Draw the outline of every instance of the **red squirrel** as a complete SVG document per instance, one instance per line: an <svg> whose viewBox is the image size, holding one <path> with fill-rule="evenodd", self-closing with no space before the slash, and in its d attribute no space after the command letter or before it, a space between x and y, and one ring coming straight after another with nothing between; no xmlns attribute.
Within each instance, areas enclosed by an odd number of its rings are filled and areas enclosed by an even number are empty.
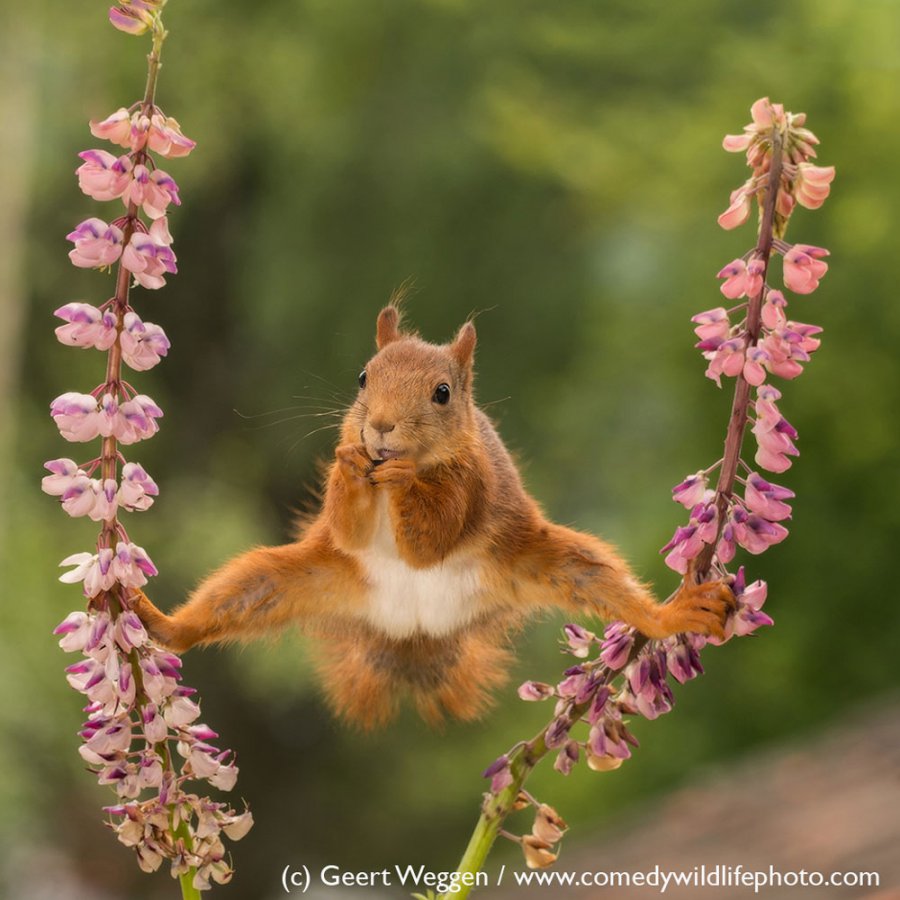
<svg viewBox="0 0 900 900"><path fill-rule="evenodd" d="M400 698L408 693L424 719L436 723L446 714L467 720L483 714L510 664L509 636L530 616L554 606L572 615L624 620L652 639L687 631L720 636L734 596L724 582L693 583L689 577L668 604L658 604L611 545L597 538L550 522L524 487L515 464L491 422L473 401L474 324L466 322L449 345L435 345L400 329L400 311L392 303L378 314L376 333L377 351L359 376L359 392L342 421L340 442L328 471L321 512L288 545L256 548L236 557L205 579L182 606L166 616L140 591L133 606L155 640L179 653L197 644L251 639L293 622L318 640L318 667L328 700L336 713L365 728L386 724L396 713Z"/></svg>

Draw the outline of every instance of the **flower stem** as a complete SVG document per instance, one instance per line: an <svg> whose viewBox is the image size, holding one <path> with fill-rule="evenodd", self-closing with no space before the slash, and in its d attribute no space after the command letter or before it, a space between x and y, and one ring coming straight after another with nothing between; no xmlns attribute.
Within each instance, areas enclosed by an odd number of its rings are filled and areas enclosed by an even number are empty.
<svg viewBox="0 0 900 900"><path fill-rule="evenodd" d="M553 748L548 747L545 740L546 728L529 740L520 744L509 755L509 766L512 782L500 792L486 794L481 813L456 871L458 876L475 875L480 872L507 817L512 812L516 800L526 780L537 765ZM592 698L580 704L572 704L566 715L570 728L577 724L591 706ZM440 895L438 900L464 900L475 886L458 879L455 885L457 891ZM638 656L648 641L642 635L636 635L626 665ZM616 671L608 670L606 684L620 673L621 669Z"/></svg>
<svg viewBox="0 0 900 900"><path fill-rule="evenodd" d="M726 437L723 459L716 488L716 506L718 517L718 529L715 540L705 545L689 570L693 578L699 582L709 573L716 548L725 526L728 507L731 501L747 424L750 401L750 385L742 373L738 373ZM777 199L782 170L782 133L776 128L773 132L770 168L767 179L757 244L751 256L763 261L762 285L759 291L749 299L746 323L746 348L756 345L760 334L762 305L767 289L766 279L773 246Z"/></svg>
<svg viewBox="0 0 900 900"><path fill-rule="evenodd" d="M117 271L115 293L111 303L116 319L116 340L108 352L106 375L106 387L114 391L116 399L120 399L122 358L121 337L126 312L128 308L130 288L130 274L120 258ZM148 75L141 109L147 114L153 108L160 61L161 47L166 35L158 18L154 27L152 49L148 57ZM117 479L118 443L114 434L103 438L100 458L102 479ZM123 230L122 247L126 247L135 229L135 224L138 220L138 205L132 201L127 208ZM117 516L104 522L99 539L99 546L115 547L118 524ZM146 153L141 149L136 156L136 162L143 162Z"/></svg>

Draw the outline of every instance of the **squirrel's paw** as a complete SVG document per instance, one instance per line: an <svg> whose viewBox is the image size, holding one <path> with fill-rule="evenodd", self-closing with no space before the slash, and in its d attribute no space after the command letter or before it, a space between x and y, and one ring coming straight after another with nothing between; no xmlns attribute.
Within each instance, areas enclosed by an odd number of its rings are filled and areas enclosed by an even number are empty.
<svg viewBox="0 0 900 900"><path fill-rule="evenodd" d="M405 459L389 459L377 465L369 475L370 482L374 485L397 485L410 484L415 479L416 473L415 463L411 460Z"/></svg>
<svg viewBox="0 0 900 900"><path fill-rule="evenodd" d="M373 467L373 462L366 452L364 444L345 444L336 448L335 455L342 474L351 481L367 480Z"/></svg>
<svg viewBox="0 0 900 900"><path fill-rule="evenodd" d="M685 584L672 601L663 607L666 629L669 633L690 632L724 638L724 625L727 615L736 608L736 602L733 592L723 580L698 584Z"/></svg>
<svg viewBox="0 0 900 900"><path fill-rule="evenodd" d="M175 652L182 652L188 648L179 646L175 639L170 617L161 612L140 589L134 588L127 599L128 605L141 621L151 639L155 642Z"/></svg>

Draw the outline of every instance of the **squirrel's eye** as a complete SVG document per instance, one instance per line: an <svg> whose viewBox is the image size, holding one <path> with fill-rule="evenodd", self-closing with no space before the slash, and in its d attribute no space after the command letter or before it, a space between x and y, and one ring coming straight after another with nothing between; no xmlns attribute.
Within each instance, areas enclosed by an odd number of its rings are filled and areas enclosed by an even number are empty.
<svg viewBox="0 0 900 900"><path fill-rule="evenodd" d="M445 405L449 402L450 396L450 386L443 382L442 384L438 385L433 394L432 401L441 405Z"/></svg>
<svg viewBox="0 0 900 900"><path fill-rule="evenodd" d="M364 370L359 373L358 380L360 388L365 388L367 381L367 374L365 370Z"/></svg>

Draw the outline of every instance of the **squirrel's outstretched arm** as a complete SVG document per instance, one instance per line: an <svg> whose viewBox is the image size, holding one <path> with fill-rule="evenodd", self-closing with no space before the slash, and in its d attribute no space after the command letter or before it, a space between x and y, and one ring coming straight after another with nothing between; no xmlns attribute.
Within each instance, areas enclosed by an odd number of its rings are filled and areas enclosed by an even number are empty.
<svg viewBox="0 0 900 900"><path fill-rule="evenodd" d="M164 614L141 591L132 605L153 639L176 652L182 652L195 645L240 639L250 639L272 631L292 621L301 624L317 617L325 617L339 606L345 607L360 590L359 578L352 562L329 545L326 535L319 529L314 529L299 542L282 546L254 549L235 558L204 580L185 603L169 615Z"/></svg>
<svg viewBox="0 0 900 900"><path fill-rule="evenodd" d="M651 639L657 639L681 632L692 632L722 637L725 616L734 605L734 595L722 581L696 585L685 582L669 604L657 603L651 592L633 574L627 565L611 546L598 538L544 521L514 558L511 574L517 587L515 600L539 607L555 606L577 615L596 615L606 620L623 620Z"/></svg>

